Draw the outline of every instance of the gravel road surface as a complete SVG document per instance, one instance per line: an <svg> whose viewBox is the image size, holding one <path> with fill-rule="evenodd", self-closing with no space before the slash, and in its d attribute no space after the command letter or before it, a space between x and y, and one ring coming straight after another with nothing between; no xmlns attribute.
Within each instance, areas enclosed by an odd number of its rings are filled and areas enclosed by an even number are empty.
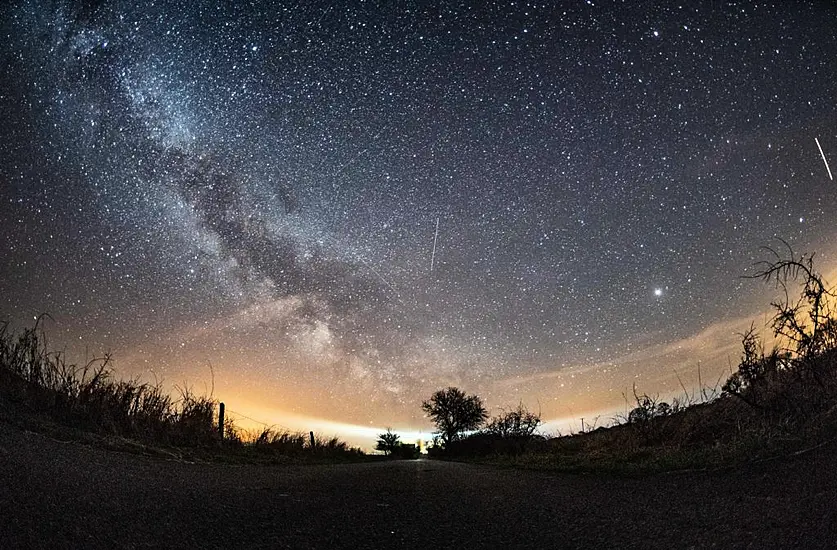
<svg viewBox="0 0 837 550"><path fill-rule="evenodd" d="M425 460L313 466L275 466L194 464L133 455L75 443L66 443L0 423L0 548L470 548L837 548L837 473L833 445L795 458L766 462L736 470L655 475L637 478L531 472Z"/></svg>

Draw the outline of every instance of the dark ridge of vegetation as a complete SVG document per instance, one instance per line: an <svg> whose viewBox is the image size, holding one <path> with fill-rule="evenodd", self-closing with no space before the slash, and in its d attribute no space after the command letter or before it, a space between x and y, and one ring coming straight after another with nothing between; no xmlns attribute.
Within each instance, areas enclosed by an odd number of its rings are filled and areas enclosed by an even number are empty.
<svg viewBox="0 0 837 550"><path fill-rule="evenodd" d="M312 440L309 434L267 427L259 431L239 430L233 426L225 429L225 447L236 452L236 454L246 456L257 460L261 460L279 457L301 459L327 459L331 460L340 459L350 460L364 458L365 454L360 450L352 447L345 442L336 437L327 438L315 434Z"/></svg>
<svg viewBox="0 0 837 550"><path fill-rule="evenodd" d="M540 414L536 414L530 411L521 403L516 408L508 410L501 409L501 413L490 420L478 397L468 396L457 388L449 388L436 392L431 400L423 405L424 410L430 414L439 429L440 435L435 438L434 445L427 450L431 457L452 457L485 456L493 454L508 455L515 455L523 453L537 441L545 441L544 437L535 433L541 422ZM484 429L462 436L465 429L476 430L485 423ZM456 426L456 430L450 430L450 426ZM441 394L446 399L438 399ZM448 437L443 436L448 429Z"/></svg>
<svg viewBox="0 0 837 550"><path fill-rule="evenodd" d="M400 436L389 428L386 432L378 435L375 450L383 452L385 457L395 459L417 459L420 455L420 449L414 444L405 443L400 441Z"/></svg>
<svg viewBox="0 0 837 550"><path fill-rule="evenodd" d="M627 414L614 419L612 425L572 435L547 438L535 434L534 430L510 436L497 427L503 423L492 422L488 429L438 445L431 452L432 456L483 461L522 467L556 469L568 471L608 471L619 472L671 470L718 467L771 458L782 454L803 452L837 438L837 321L834 310L834 294L814 268L812 256L795 256L789 246L785 257L770 249L773 260L758 264L756 274L747 277L766 280L784 292L785 299L772 303L775 313L771 325L777 344L768 352L752 327L742 335L743 351L737 369L726 382L690 395L684 388L684 395L670 404L634 391L635 407ZM801 290L798 299L790 300L792 285L799 285Z"/></svg>
<svg viewBox="0 0 837 550"><path fill-rule="evenodd" d="M123 442L117 446L127 449L144 450L172 454L167 448L180 449L175 454L230 460L303 459L355 459L363 456L362 452L339 440L266 428L259 433L239 429L229 417L225 418L222 438L218 428L218 401L210 396L198 395L186 386L178 387L179 396L175 398L165 392L160 383L152 385L136 379L115 380L109 354L80 366L68 362L62 353L48 351L40 317L33 327L14 334L7 323L0 324L0 398L15 408L10 420L26 421L30 426L38 415L66 428L63 435L73 432L84 440L90 434L134 440L138 445ZM48 429L54 432L63 430L52 424Z"/></svg>

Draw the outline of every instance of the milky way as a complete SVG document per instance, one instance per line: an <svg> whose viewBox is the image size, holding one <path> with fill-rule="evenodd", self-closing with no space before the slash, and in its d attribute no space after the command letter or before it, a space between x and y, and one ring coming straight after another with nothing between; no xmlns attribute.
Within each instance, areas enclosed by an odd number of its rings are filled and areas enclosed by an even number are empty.
<svg viewBox="0 0 837 550"><path fill-rule="evenodd" d="M447 383L482 393L493 407L538 399L552 416L568 415L567 403L594 409L635 382L654 389L671 369L656 363L678 350L694 367L705 344L688 347L701 333L723 341L768 303L763 286L739 277L780 237L833 268L837 188L825 169L837 160L837 8L825 2L766 3L740 2L630 3L613 7L610 2L510 3L375 3L59 2L17 1L2 7L2 78L0 82L0 215L2 220L0 314L18 327L47 311L53 340L80 352L114 351L120 371L204 380L210 363L226 396L295 413L357 423L418 422L420 400Z"/></svg>

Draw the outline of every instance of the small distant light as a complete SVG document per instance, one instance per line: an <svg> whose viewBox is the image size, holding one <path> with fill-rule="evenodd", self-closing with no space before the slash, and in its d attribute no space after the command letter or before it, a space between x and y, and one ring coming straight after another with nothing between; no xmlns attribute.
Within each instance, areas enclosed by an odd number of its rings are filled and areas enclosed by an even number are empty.
<svg viewBox="0 0 837 550"><path fill-rule="evenodd" d="M653 34L655 37L659 37L659 31L655 31L657 30L653 31Z"/></svg>
<svg viewBox="0 0 837 550"><path fill-rule="evenodd" d="M655 290L654 288L654 295L658 297L662 296L663 292L664 291L660 288L656 288Z"/></svg>

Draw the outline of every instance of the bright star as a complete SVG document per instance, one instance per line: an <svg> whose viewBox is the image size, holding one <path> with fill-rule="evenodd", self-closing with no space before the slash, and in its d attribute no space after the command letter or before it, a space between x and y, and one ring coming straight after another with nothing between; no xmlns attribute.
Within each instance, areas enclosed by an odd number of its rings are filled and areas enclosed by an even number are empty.
<svg viewBox="0 0 837 550"><path fill-rule="evenodd" d="M655 288L654 291L654 295L658 297L662 296L663 292L664 291L660 288Z"/></svg>

